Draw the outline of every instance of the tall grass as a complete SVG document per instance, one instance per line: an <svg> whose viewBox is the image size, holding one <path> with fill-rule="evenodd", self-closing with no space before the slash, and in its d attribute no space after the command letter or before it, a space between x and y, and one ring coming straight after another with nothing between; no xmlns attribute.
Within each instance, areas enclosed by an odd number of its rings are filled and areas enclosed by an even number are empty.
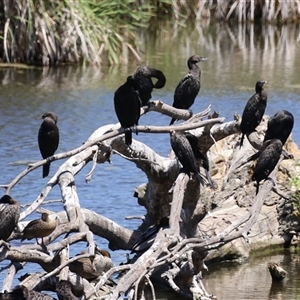
<svg viewBox="0 0 300 300"><path fill-rule="evenodd" d="M3 42L0 47L1 59L5 62L17 62L34 63L38 62L43 65L54 65L58 63L87 61L99 64L104 59L111 64L116 64L122 61L122 52L127 51L139 59L138 55L134 49L135 39L135 29L145 25L154 14L152 6L146 3L137 7L134 0L18 0L3 0L0 4L0 22L1 26L0 33Z"/></svg>
<svg viewBox="0 0 300 300"><path fill-rule="evenodd" d="M300 18L300 0L289 1L284 0L190 0L78 0L1 0L0 5L0 61L5 62L50 65L85 61L98 64L105 62L111 65L121 63L128 63L131 57L140 60L140 54L137 50L137 28L147 27L158 19L163 17L176 18L178 24L182 24L185 19L208 20L214 19L223 20L235 20L242 22L259 18L267 21L286 22Z"/></svg>
<svg viewBox="0 0 300 300"><path fill-rule="evenodd" d="M280 22L284 23L292 21L299 20L300 16L300 0L223 0L197 0L193 1L187 0L182 0L180 1L173 1L172 4L175 17L182 15L186 17L194 15L198 20L208 18L212 19L225 20L234 19L240 22L247 21L253 21L258 19L269 22Z"/></svg>

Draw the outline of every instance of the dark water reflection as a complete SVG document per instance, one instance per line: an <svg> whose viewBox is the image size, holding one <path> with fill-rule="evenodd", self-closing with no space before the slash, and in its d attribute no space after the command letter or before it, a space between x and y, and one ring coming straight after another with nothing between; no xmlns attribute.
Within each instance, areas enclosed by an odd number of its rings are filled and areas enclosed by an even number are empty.
<svg viewBox="0 0 300 300"><path fill-rule="evenodd" d="M218 300L233 299L266 299L270 300L281 299L298 299L297 297L300 293L300 289L299 266L300 262L299 253L292 253L287 250L285 254L269 255L251 260L247 264L229 266L229 264L225 264L220 267L215 266L211 268L210 273L204 276L204 284L207 290L213 294L216 295ZM288 277L285 281L272 283L271 277L266 264L271 261L275 261L288 272Z"/></svg>
<svg viewBox="0 0 300 300"><path fill-rule="evenodd" d="M225 24L219 24L212 26L176 27L166 25L155 33L155 38L148 34L140 34L142 49L145 54L145 63L164 71L168 82L164 89L155 91L153 95L155 99L159 98L172 105L174 90L179 80L187 72L186 61L189 56L196 53L210 58L208 62L202 64L202 88L192 110L196 112L205 109L209 104L228 120L232 120L233 112L241 113L246 102L253 93L256 80L260 78L268 81L267 88L269 95L269 100L266 113L272 115L280 109L290 110L295 116L294 139L300 145L299 119L300 88L299 77L300 72L299 27L284 27L277 31L268 26L261 28L248 25L244 27L230 27ZM37 144L37 134L40 123L36 118L46 111L55 111L59 118L60 138L59 153L78 147L94 130L103 125L117 122L113 107L113 92L138 65L136 62L126 66L110 68L92 66L28 69L0 68L0 146L0 165L1 171L0 184L8 183L31 162L41 159ZM99 165L90 183L86 184L84 180L91 167L89 164L76 178L76 184L82 207L91 209L129 228L136 228L140 221L136 220L126 221L125 217L129 215L144 215L145 209L137 205L136 199L132 198L134 187L146 181L146 176L132 164L114 154L112 159L113 163ZM240 272L240 291L238 298L231 293L236 283L231 283L230 277L219 272L209 274L206 283L207 290L223 299L272 299L268 296L269 288L264 293L260 288L252 298L247 298L248 284L255 284L254 279L247 278L247 272ZM30 203L36 198L47 181L41 178L41 168L27 175L12 191L12 195L24 205ZM150 138L145 134L140 134L135 138L145 143L162 155L167 155L170 149L168 134L160 134ZM140 124L165 125L169 123L169 118L153 113L141 117ZM116 264L125 260L125 251L118 251L111 254ZM59 201L42 206L55 212L64 209ZM56 186L49 195L49 199L60 199L60 191ZM252 270L260 267L260 262L246 264L245 268L252 274ZM79 247L74 247L70 250L72 255L82 250L86 245L82 242ZM50 173L52 175L62 162L52 162ZM107 241L97 236L97 241L101 247L107 248ZM271 286L267 274L263 280L265 286ZM291 285L287 291L294 295L295 290ZM0 276L0 282L6 274L2 272ZM256 271L265 274L265 262L262 271ZM28 220L38 216L33 214ZM238 267L231 272L239 272ZM20 273L29 271L25 268Z"/></svg>

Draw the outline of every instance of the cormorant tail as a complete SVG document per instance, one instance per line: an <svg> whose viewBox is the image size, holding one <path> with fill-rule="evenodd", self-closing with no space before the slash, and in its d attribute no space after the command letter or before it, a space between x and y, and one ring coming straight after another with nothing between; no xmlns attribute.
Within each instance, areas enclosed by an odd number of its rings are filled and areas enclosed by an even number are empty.
<svg viewBox="0 0 300 300"><path fill-rule="evenodd" d="M242 147L244 139L245 134L243 132L240 143L240 149Z"/></svg>
<svg viewBox="0 0 300 300"><path fill-rule="evenodd" d="M130 128L126 128L125 131L125 141L126 145L130 146L132 143L132 132Z"/></svg>
<svg viewBox="0 0 300 300"><path fill-rule="evenodd" d="M172 119L169 125L170 126L174 124L176 120L177 119L173 118Z"/></svg>
<svg viewBox="0 0 300 300"><path fill-rule="evenodd" d="M262 151L259 151L249 157L247 159L245 163L247 163L258 158L260 156L261 152Z"/></svg>
<svg viewBox="0 0 300 300"><path fill-rule="evenodd" d="M47 177L49 175L50 167L50 162L43 165L43 178Z"/></svg>
<svg viewBox="0 0 300 300"><path fill-rule="evenodd" d="M200 184L205 185L207 182L206 178L202 175L199 173L195 173L195 175L197 179Z"/></svg>
<svg viewBox="0 0 300 300"><path fill-rule="evenodd" d="M256 192L256 196L258 194L259 190L259 181L257 181Z"/></svg>
<svg viewBox="0 0 300 300"><path fill-rule="evenodd" d="M211 188L215 190L216 188L216 187L210 175L209 171L205 169L206 176L209 184L211 187Z"/></svg>

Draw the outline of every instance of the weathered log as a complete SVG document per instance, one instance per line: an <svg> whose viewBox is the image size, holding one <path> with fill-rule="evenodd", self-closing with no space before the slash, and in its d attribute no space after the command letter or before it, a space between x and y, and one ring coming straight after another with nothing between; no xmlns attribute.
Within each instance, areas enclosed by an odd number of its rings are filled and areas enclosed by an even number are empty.
<svg viewBox="0 0 300 300"><path fill-rule="evenodd" d="M259 194L255 197L255 188L249 180L252 163L248 163L238 168L231 166L240 164L241 159L253 153L253 149L247 141L242 151L237 151L240 118L237 116L233 121L219 124L223 121L216 112L206 120L201 120L209 110L195 115L184 123L168 127L138 126L139 131L149 133L163 132L167 133L171 130L189 130L198 138L201 151L207 154L211 163L211 173L218 186L216 191L204 186L200 186L198 182L184 173L180 173L181 167L174 156L162 157L144 144L134 140L130 148L124 143L123 130L119 125L108 125L100 128L81 146L67 153L54 154L53 159L69 158L58 170L33 203L22 213L19 228L24 228L23 219L39 207L54 186L59 184L65 211L54 213L58 218L58 225L54 232L45 239L46 250L40 246L31 244L19 247L1 247L0 260L9 259L16 262L34 262L40 264L47 273L33 274L27 280L26 288L41 290L45 288L55 290L55 284L60 280L67 280L74 284L80 282L86 299L101 295L111 300L118 299L121 294L128 293L129 299L135 299L142 294L146 283L150 286L154 295L154 280L162 279L176 292L187 298L208 299L212 296L204 290L199 274L205 266L204 261L225 259L230 256L236 258L249 257L249 252L265 242L279 244L284 242L283 236L279 231L276 206L282 197L271 193L273 186L272 181L267 181L262 185ZM136 196L147 211L143 224L136 230L129 230L94 212L82 208L77 194L74 176L92 160L92 169L86 179L90 181L97 164L110 160L112 154L117 154L132 162L147 175L149 182L136 190ZM111 268L98 278L98 282L88 282L80 276L70 273L69 264L84 257L69 258L67 248L79 241L88 241L88 250L83 259L93 260L95 253L94 234L107 238L111 249L130 249L134 243L149 224L158 223L161 218L169 215L169 228L160 229L151 248L125 265ZM5 186L8 192L29 172L43 164L43 160L32 165L9 184ZM112 287L108 285L110 277L119 272L124 272L117 285ZM291 164L289 160L278 164L271 176L276 182L278 165L281 169L286 163ZM55 238L72 232L79 232L56 243ZM161 112L168 111L168 106L160 103L154 109ZM167 114L185 119L185 112L171 112ZM257 145L264 129L260 130L254 140ZM269 233L269 226L277 222L273 232ZM95 277L94 266L89 266L89 272ZM15 232L10 239L20 238L20 233ZM283 231L286 236L294 234L286 228ZM6 289L10 288L12 280L6 282ZM288 179L289 173L281 183ZM52 282L51 288L48 282Z"/></svg>

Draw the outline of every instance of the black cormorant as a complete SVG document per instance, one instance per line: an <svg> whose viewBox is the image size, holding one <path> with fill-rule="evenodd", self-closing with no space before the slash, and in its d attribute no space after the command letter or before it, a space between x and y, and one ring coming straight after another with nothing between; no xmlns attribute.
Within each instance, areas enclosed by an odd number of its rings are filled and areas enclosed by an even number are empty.
<svg viewBox="0 0 300 300"><path fill-rule="evenodd" d="M184 77L178 84L175 90L174 97L173 107L180 109L189 109L193 104L195 99L199 92L200 88L200 81L201 71L197 63L208 59L204 58L197 55L193 55L188 59L187 63L189 71ZM169 124L172 125L176 120L174 117Z"/></svg>
<svg viewBox="0 0 300 300"><path fill-rule="evenodd" d="M18 285L15 287L10 291L9 292L5 291L2 293L0 293L0 299L7 300L52 300L56 299L52 297L52 296L28 289L28 288L22 285ZM27 275L28 277L28 274L23 275Z"/></svg>
<svg viewBox="0 0 300 300"><path fill-rule="evenodd" d="M132 76L129 76L126 82L115 91L114 98L114 105L116 114L121 125L125 130L125 143L129 146L132 142L132 132L130 127L137 126L140 116L141 101L137 91L139 86Z"/></svg>
<svg viewBox="0 0 300 300"><path fill-rule="evenodd" d="M42 238L42 246L43 244L43 237L45 237L49 235L55 230L56 226L56 220L50 218L48 213L42 213L41 218L39 219L33 220L30 222L28 224L24 229L23 231L23 235L21 241L25 240L26 239L31 240L32 238L36 238L37 244L38 242L37 238Z"/></svg>
<svg viewBox="0 0 300 300"><path fill-rule="evenodd" d="M158 224L151 225L137 240L133 245L131 249L131 253L136 253L143 252L150 248L154 241L160 229L168 228L169 226L169 217L163 217L160 221L160 223Z"/></svg>
<svg viewBox="0 0 300 300"><path fill-rule="evenodd" d="M290 134L293 128L294 123L294 119L293 114L285 110L282 110L277 112L274 116L269 119L267 127L267 132L266 130L264 141L266 141L272 139L279 139L282 143L282 145L284 145Z"/></svg>
<svg viewBox="0 0 300 300"><path fill-rule="evenodd" d="M242 115L242 119L240 127L242 134L240 145L240 149L243 144L243 142L245 134L249 134L254 131L255 131L255 129L259 124L260 123L265 111L267 103L267 92L263 89L263 85L267 82L265 81L257 81L255 88L256 92L248 101L245 107Z"/></svg>
<svg viewBox="0 0 300 300"><path fill-rule="evenodd" d="M59 130L57 126L58 117L52 112L46 112L41 118L44 120L41 125L39 130L38 137L38 141L39 147L41 154L44 159L51 157L54 154L58 147L59 141ZM50 168L50 161L43 165L43 178L47 176L48 176Z"/></svg>
<svg viewBox="0 0 300 300"><path fill-rule="evenodd" d="M0 212L0 240L2 240L7 241L17 224L19 220L20 214L20 203L8 195L4 195L0 200L0 204L1 203L9 204L7 206L3 208Z"/></svg>
<svg viewBox="0 0 300 300"><path fill-rule="evenodd" d="M195 157L190 143L184 133L180 132L171 131L170 133L171 137L170 139L171 143L171 146L175 154L182 165L185 172L188 174L191 172L194 173L199 183L204 184L205 182L205 178L199 173L199 169L196 164L195 159Z"/></svg>
<svg viewBox="0 0 300 300"><path fill-rule="evenodd" d="M257 181L256 194L258 194L259 188L259 182L263 180L266 180L271 173L273 171L279 160L282 152L282 144L280 140L278 139L273 139L267 141L263 143L261 150L257 153L259 154L257 162L251 179Z"/></svg>
<svg viewBox="0 0 300 300"><path fill-rule="evenodd" d="M205 171L207 179L212 189L216 189L216 187L210 175L209 168L209 162L207 156L202 154L198 146L198 140L196 136L188 132L186 132L185 135L187 138L192 148L195 158L201 160L201 163Z"/></svg>
<svg viewBox="0 0 300 300"><path fill-rule="evenodd" d="M72 285L69 281L65 280L61 280L56 283L56 288L55 290L58 296L58 299L61 300L78 300L78 298L73 294L72 289Z"/></svg>
<svg viewBox="0 0 300 300"><path fill-rule="evenodd" d="M166 78L162 71L156 69L151 67L145 66L139 66L133 75L133 77L138 84L139 86L138 90L142 105L146 105L151 98L152 97L151 93L152 93L153 88L159 89L164 87L166 82ZM157 82L153 85L152 78L156 78Z"/></svg>

